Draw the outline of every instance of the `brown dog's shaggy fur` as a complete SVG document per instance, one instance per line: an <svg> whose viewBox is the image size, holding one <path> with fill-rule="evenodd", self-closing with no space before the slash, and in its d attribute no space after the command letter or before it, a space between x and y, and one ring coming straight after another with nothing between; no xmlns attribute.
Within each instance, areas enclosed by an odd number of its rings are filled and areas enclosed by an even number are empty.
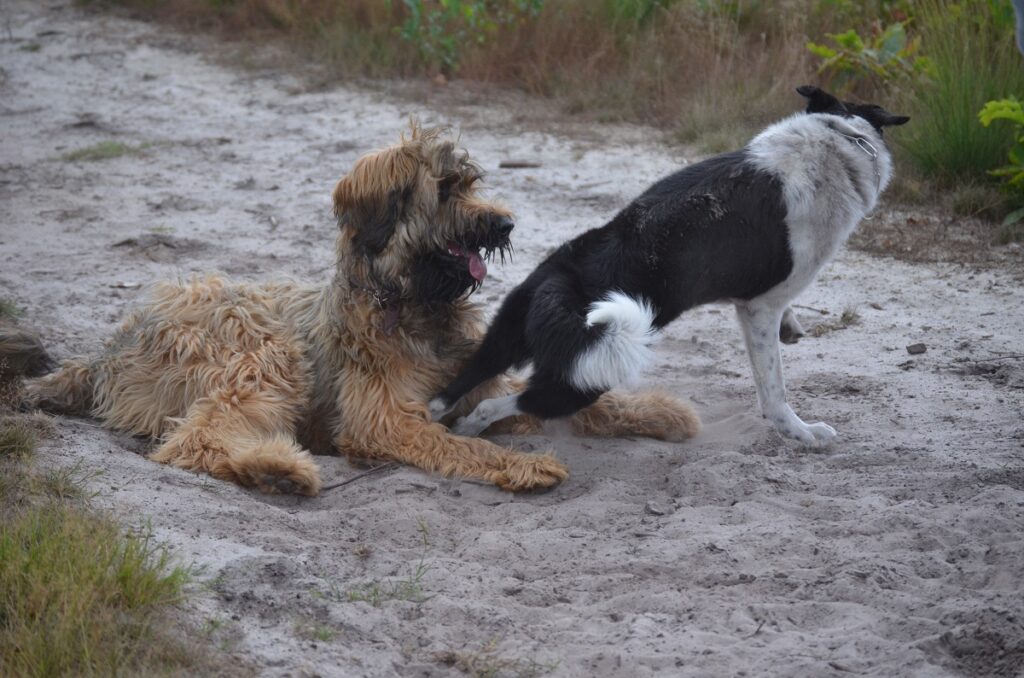
<svg viewBox="0 0 1024 678"><path fill-rule="evenodd" d="M473 351L484 331L480 309L465 299L483 277L480 250L505 253L512 221L506 209L483 200L475 190L481 170L436 130L422 131L414 125L411 136L395 146L362 157L332 194L339 223L336 272L330 284L317 288L288 283L238 284L216 277L155 285L146 303L127 318L99 357L67 361L60 370L25 384L27 405L100 417L111 427L162 439L152 459L266 491L317 495L321 485L317 466L307 449L326 452L335 449L355 457L394 460L446 475L480 479L513 491L552 486L568 476L565 466L550 455L517 453L482 439L453 436L443 424L431 423L425 403L446 384ZM695 413L685 404L664 394L612 394L575 416L573 426L588 435L638 434L677 441L692 436L700 426ZM508 393L515 385L499 377L468 396L455 416L471 411L482 398ZM493 429L532 431L538 423L522 418L497 423ZM0 345L0 357L10 352L14 342Z"/></svg>

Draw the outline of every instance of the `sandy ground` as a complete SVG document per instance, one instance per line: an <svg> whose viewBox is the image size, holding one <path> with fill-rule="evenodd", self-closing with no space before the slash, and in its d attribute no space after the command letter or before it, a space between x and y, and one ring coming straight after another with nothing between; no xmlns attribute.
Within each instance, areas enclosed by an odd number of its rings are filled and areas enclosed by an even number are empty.
<svg viewBox="0 0 1024 678"><path fill-rule="evenodd" d="M1024 662L1024 372L1021 360L1024 314L1019 255L980 270L951 264L912 265L846 250L799 302L805 327L834 322L844 309L856 309L861 322L783 348L792 404L805 418L830 422L841 432L838 443L823 452L798 449L783 442L758 415L749 370L732 311L723 305L696 310L672 325L658 348L659 365L644 383L690 397L706 422L706 432L687 444L576 439L552 425L547 435L502 440L523 450L553 449L573 470L569 481L547 494L519 496L406 468L371 475L312 499L267 496L148 462L149 442L103 429L93 420L65 418L43 452L47 464L78 465L102 503L135 529L147 526L199 571L186 613L212 642L273 676L440 676L472 664L478 675L531 676L769 675L840 676L1020 675ZM148 281L214 269L244 280L284 276L327 282L335 229L329 208L329 190L359 154L395 140L409 114L459 127L463 143L490 172L487 185L518 212L516 261L493 271L478 299L491 308L553 245L604 220L657 177L686 161L642 128L606 128L568 137L519 127L510 107L464 106L444 112L355 88L313 92L285 73L226 68L201 41L111 16L85 14L62 1L6 0L0 7L0 296L16 301L58 358L94 351ZM103 141L125 143L138 151L103 161L70 161L65 155ZM361 472L341 457L321 457L327 485ZM501 171L499 161L526 157L542 168ZM905 347L920 341L928 352L911 357Z"/></svg>

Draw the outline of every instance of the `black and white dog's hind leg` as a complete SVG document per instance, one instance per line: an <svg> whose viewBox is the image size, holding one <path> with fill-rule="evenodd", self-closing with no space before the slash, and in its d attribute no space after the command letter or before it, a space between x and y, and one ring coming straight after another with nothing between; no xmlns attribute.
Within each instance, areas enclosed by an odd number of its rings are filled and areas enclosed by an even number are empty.
<svg viewBox="0 0 1024 678"><path fill-rule="evenodd" d="M779 337L782 342L786 344L794 344L805 335L805 331L799 322L791 306L787 306L783 313L779 331Z"/></svg>
<svg viewBox="0 0 1024 678"><path fill-rule="evenodd" d="M476 436L495 422L510 416L528 414L543 419L567 417L596 402L603 393L621 384L634 380L651 362L653 355L650 346L657 336L653 328L654 311L645 301L634 299L620 292L609 292L604 298L589 305L585 321L571 308L577 301L564 294L557 279L540 287L534 298L546 300L533 304L525 321L528 334L549 334L553 336L533 336L529 344L545 348L547 352L533 354L534 371L523 393L482 401L471 414L457 421L452 430L459 435ZM497 321L487 333L500 331ZM445 400L434 399L431 410Z"/></svg>
<svg viewBox="0 0 1024 678"><path fill-rule="evenodd" d="M822 422L808 424L798 417L786 401L786 393L782 370L779 343L779 330L784 314L793 312L787 306L756 298L750 301L737 303L736 308L751 364L759 403L763 414L781 434L811 446L819 446L830 442L836 435L835 429Z"/></svg>

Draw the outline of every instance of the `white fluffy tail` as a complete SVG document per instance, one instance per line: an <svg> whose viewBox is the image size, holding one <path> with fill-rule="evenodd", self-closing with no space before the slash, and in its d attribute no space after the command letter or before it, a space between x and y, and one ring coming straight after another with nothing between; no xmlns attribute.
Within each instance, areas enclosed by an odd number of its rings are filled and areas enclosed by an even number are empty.
<svg viewBox="0 0 1024 678"><path fill-rule="evenodd" d="M634 299L621 292L610 292L604 299L593 303L588 310L587 319L588 327L600 324L607 325L603 336L585 352L579 355L573 368L571 381L574 387L583 390L595 389L604 391L634 380L653 360L653 352L650 347L658 337L653 326L655 313L649 303L641 299Z"/></svg>

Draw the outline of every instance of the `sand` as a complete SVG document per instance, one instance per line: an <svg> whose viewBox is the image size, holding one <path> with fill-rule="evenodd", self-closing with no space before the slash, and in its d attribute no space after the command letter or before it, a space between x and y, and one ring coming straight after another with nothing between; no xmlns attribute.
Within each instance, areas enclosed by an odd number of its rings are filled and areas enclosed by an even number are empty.
<svg viewBox="0 0 1024 678"><path fill-rule="evenodd" d="M555 423L543 435L499 439L522 450L553 450L572 470L565 484L545 494L517 495L404 467L372 474L313 498L272 497L147 461L151 442L104 429L94 420L63 417L41 452L45 464L78 467L101 505L134 530L149 529L197 571L183 614L211 643L270 676L442 676L446 675L559 676L875 676L1020 675L1024 666L1024 405L1022 257L1012 249L999 265L909 264L846 249L798 301L800 319L808 329L855 309L860 322L782 348L791 402L799 415L837 427L837 444L823 450L802 449L782 440L759 415L745 353L731 307L709 306L684 315L657 346L658 366L640 382L690 398L707 424L703 434L684 444L575 438ZM493 269L477 299L490 310L554 245L605 220L656 178L694 158L645 128L608 126L571 132L519 123L513 106L482 103L435 108L376 89L311 87L283 70L233 67L214 44L113 15L85 12L64 1L7 0L0 9L0 296L16 301L58 359L95 351L147 282L213 270L247 281L281 277L327 282L335 232L329 192L359 154L396 140L411 113L428 124L449 123L488 173L487 187L517 211L516 260ZM68 160L68 154L106 140L128 145L130 153L106 160ZM364 470L339 457L319 457L326 485L353 477ZM539 168L499 169L502 160L540 162ZM921 342L928 351L910 356L905 346Z"/></svg>

